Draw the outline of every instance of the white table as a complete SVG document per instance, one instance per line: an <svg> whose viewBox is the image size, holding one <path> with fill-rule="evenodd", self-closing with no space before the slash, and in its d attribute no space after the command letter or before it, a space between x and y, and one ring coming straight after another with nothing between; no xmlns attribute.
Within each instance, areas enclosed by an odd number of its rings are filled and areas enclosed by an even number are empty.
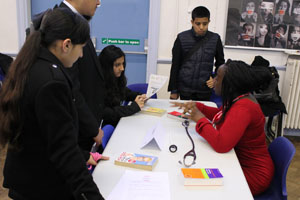
<svg viewBox="0 0 300 200"><path fill-rule="evenodd" d="M114 161L122 151L129 152L146 154L158 156L158 162L153 171L160 172L168 172L169 176L171 199L174 200L214 199L218 200L223 199L230 199L245 200L253 198L237 158L234 149L227 153L216 153L210 146L195 130L195 123L190 123L189 130L195 144L195 151L197 156L196 163L192 168L219 168L224 177L224 186L206 186L188 187L183 185L183 181L181 177L181 169L185 167L177 162L183 159L183 155L192 148L191 142L186 133L184 128L179 120L167 118L166 114L160 117L138 113L133 116L122 118L109 141L103 154L110 157L110 161L101 161L95 169L93 175L94 180L98 186L103 196L107 198L125 171L126 170L140 170L114 165ZM156 148L140 148L143 140L148 130L154 126L160 121L166 132L165 145L161 151ZM170 106L169 100L163 100L151 99L147 102L147 106L166 109L169 112L178 109ZM177 152L171 153L168 149L171 144L175 144L178 148ZM213 102L204 102L208 105L215 106Z"/></svg>

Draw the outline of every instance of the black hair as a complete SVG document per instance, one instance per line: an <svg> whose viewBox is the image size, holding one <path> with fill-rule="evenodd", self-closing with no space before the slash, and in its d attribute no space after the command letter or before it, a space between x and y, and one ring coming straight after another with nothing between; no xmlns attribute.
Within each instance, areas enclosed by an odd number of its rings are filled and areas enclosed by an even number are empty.
<svg viewBox="0 0 300 200"><path fill-rule="evenodd" d="M251 26L254 31L254 25L251 23L244 23L242 28L243 28L244 31L246 27L247 26Z"/></svg>
<svg viewBox="0 0 300 200"><path fill-rule="evenodd" d="M292 6L292 10L291 15L294 16L298 14L294 14L293 9L300 4L300 1L298 1L294 0Z"/></svg>
<svg viewBox="0 0 300 200"><path fill-rule="evenodd" d="M102 50L98 58L104 71L104 75L106 88L109 93L109 94L106 95L106 103L112 106L115 105L120 104L120 101L124 100L125 96L125 88L127 84L127 79L125 75L126 62L126 58L124 52L118 47L113 45L109 45ZM120 77L116 77L113 70L114 66L114 62L119 58L122 58L120 57L124 57L124 70L121 75Z"/></svg>
<svg viewBox="0 0 300 200"><path fill-rule="evenodd" d="M82 44L86 43L90 36L89 35L90 32L88 22L82 17L65 8L55 8L57 9L47 11L44 16L39 30L30 34L17 56L15 60L11 65L0 93L0 145L4 147L8 142L11 147L20 147L19 137L21 133L22 126L21 109L20 102L24 92L24 87L27 77L29 71L36 60L42 46L43 47L47 48L58 40L71 39L72 44Z"/></svg>
<svg viewBox="0 0 300 200"><path fill-rule="evenodd" d="M265 37L271 37L269 36L271 32L271 25L266 23L259 23L258 25L257 23L256 33L256 37L260 37L260 33L259 30L260 32L259 27L261 25L266 25L267 27L268 32L267 33Z"/></svg>
<svg viewBox="0 0 300 200"><path fill-rule="evenodd" d="M286 2L287 4L287 12L285 12L285 15L289 15L289 13L288 13L290 8L290 4L289 0L279 0L277 4L276 5L276 13L278 11L279 7L282 2Z"/></svg>
<svg viewBox="0 0 300 200"><path fill-rule="evenodd" d="M243 3L242 7L244 10L245 11L246 11L246 7L248 3L253 2L255 5L255 12L257 10L259 2L257 1L259 0L244 0Z"/></svg>
<svg viewBox="0 0 300 200"><path fill-rule="evenodd" d="M279 24L278 27L277 25L274 31L275 34L277 29L278 31L279 28L283 28L284 32L285 35L287 30L287 25L283 24Z"/></svg>
<svg viewBox="0 0 300 200"><path fill-rule="evenodd" d="M194 8L192 12L192 20L195 20L195 18L203 18L207 17L209 21L210 19L210 14L209 10L205 7L203 6L199 6L195 8Z"/></svg>
<svg viewBox="0 0 300 200"><path fill-rule="evenodd" d="M294 30L295 32L295 27L300 27L300 26L289 26L288 40L291 41L292 41L291 34ZM298 40L299 42L299 39Z"/></svg>
<svg viewBox="0 0 300 200"><path fill-rule="evenodd" d="M253 92L258 89L268 85L272 79L272 75L269 70L265 67L252 67L244 62L242 61L238 61L228 60L224 66L224 77L223 77L221 93L223 104L223 114L218 124L224 120L226 114L231 107L234 103L233 100L237 97L244 94Z"/></svg>

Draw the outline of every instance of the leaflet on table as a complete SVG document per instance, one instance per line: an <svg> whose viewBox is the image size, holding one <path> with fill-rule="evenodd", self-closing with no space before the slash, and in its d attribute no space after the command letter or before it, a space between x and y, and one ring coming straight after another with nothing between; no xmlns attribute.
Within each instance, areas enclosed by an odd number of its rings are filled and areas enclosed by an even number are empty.
<svg viewBox="0 0 300 200"><path fill-rule="evenodd" d="M144 138L143 142L141 146L141 148L148 146L155 147L153 146L157 146L161 151L163 149L165 142L165 136L166 134L165 130L160 122L159 122L154 126L150 128L152 129L149 129L145 137Z"/></svg>
<svg viewBox="0 0 300 200"><path fill-rule="evenodd" d="M106 199L109 200L133 200L131 199L146 200L152 199L159 200L170 200L170 189L169 185L170 185L168 176L168 172L152 172L136 171L126 170L121 178L118 183Z"/></svg>
<svg viewBox="0 0 300 200"><path fill-rule="evenodd" d="M151 74L149 80L146 96L148 98L149 98L155 94L163 87L166 82L168 78L167 76L166 76Z"/></svg>

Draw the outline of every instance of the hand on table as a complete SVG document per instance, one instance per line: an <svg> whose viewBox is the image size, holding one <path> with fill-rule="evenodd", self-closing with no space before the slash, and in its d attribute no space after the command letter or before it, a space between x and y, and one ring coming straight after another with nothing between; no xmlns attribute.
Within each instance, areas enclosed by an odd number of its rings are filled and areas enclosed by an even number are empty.
<svg viewBox="0 0 300 200"><path fill-rule="evenodd" d="M98 161L103 160L109 160L109 157L105 156L101 155L103 154L95 153L90 153L90 156L88 162L87 160L87 165L91 165L96 166L98 162Z"/></svg>
<svg viewBox="0 0 300 200"><path fill-rule="evenodd" d="M188 118L196 122L200 119L206 116L197 108L196 103L196 102L191 101L189 102L182 103L180 102L171 102L172 105L173 103L172 107L179 107L179 109L183 109L183 116ZM187 113L189 114L186 114Z"/></svg>
<svg viewBox="0 0 300 200"><path fill-rule="evenodd" d="M139 106L141 110L144 106L144 102L145 102L146 95L137 95L136 99L135 100L135 101Z"/></svg>

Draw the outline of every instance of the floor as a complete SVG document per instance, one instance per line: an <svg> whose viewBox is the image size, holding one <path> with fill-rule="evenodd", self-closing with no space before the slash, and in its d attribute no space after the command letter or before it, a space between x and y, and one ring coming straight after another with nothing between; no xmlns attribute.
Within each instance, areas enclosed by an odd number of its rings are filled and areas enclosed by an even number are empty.
<svg viewBox="0 0 300 200"><path fill-rule="evenodd" d="M293 143L296 148L296 153L290 165L287 176L287 182L288 200L300 200L300 185L299 181L300 175L300 137L296 137L288 136L287 138ZM7 190L3 188L2 187L3 178L2 173L3 169L3 165L5 158L5 152L2 150L0 153L0 199L3 200L9 200L11 199L7 197Z"/></svg>

